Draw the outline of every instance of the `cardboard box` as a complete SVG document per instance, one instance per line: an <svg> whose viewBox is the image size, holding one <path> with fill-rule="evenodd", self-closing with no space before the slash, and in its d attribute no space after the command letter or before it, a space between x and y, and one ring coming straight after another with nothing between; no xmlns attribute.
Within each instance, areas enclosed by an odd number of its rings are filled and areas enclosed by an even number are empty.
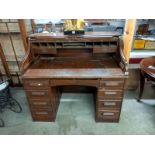
<svg viewBox="0 0 155 155"><path fill-rule="evenodd" d="M145 45L145 49L155 49L155 41L146 41Z"/></svg>
<svg viewBox="0 0 155 155"><path fill-rule="evenodd" d="M145 45L145 40L135 39L134 44L134 49L144 49Z"/></svg>

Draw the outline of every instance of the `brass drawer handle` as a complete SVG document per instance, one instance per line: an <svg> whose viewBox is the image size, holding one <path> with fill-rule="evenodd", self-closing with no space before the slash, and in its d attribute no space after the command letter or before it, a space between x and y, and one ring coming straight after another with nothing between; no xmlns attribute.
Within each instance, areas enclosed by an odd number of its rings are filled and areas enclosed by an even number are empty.
<svg viewBox="0 0 155 155"><path fill-rule="evenodd" d="M45 92L32 92L32 95L45 95Z"/></svg>
<svg viewBox="0 0 155 155"><path fill-rule="evenodd" d="M104 112L103 115L106 116L114 116L114 113L112 112Z"/></svg>
<svg viewBox="0 0 155 155"><path fill-rule="evenodd" d="M38 102L33 102L34 105L47 105L47 102L46 102L36 101Z"/></svg>
<svg viewBox="0 0 155 155"><path fill-rule="evenodd" d="M106 95L116 95L118 93L116 92L105 92Z"/></svg>
<svg viewBox="0 0 155 155"><path fill-rule="evenodd" d="M109 106L115 106L117 104L114 102L104 102L104 105Z"/></svg>
<svg viewBox="0 0 155 155"><path fill-rule="evenodd" d="M47 115L49 113L47 112L34 112L38 115Z"/></svg>

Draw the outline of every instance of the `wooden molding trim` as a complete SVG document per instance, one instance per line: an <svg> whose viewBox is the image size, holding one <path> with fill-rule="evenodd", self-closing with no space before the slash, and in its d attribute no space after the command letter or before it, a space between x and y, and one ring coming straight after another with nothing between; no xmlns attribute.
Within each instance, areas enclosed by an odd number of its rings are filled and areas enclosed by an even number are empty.
<svg viewBox="0 0 155 155"><path fill-rule="evenodd" d="M3 51L1 44L0 45L0 56L4 69L7 76L11 81L12 79L11 74L7 63L6 58Z"/></svg>
<svg viewBox="0 0 155 155"><path fill-rule="evenodd" d="M25 25L24 19L18 19L18 22L21 34L24 46L25 50L26 53L28 49L28 44L27 39L28 37Z"/></svg>

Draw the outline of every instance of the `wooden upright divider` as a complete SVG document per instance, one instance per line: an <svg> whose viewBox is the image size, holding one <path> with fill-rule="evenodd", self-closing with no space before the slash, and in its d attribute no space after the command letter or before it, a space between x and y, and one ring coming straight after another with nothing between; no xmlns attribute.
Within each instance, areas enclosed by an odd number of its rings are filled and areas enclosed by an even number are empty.
<svg viewBox="0 0 155 155"><path fill-rule="evenodd" d="M8 78L9 78L11 82L12 84L12 79L11 74L9 70L9 68L4 54L1 44L0 45L0 56L3 66L5 70L5 72Z"/></svg>
<svg viewBox="0 0 155 155"><path fill-rule="evenodd" d="M28 37L25 25L24 19L18 19L19 26L22 38L25 50L27 53L28 46L27 37Z"/></svg>

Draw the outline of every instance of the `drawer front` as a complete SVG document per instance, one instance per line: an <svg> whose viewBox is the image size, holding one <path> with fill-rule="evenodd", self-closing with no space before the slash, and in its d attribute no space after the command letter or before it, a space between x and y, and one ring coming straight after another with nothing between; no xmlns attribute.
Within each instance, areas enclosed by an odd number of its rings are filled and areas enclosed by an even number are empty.
<svg viewBox="0 0 155 155"><path fill-rule="evenodd" d="M52 104L50 100L48 99L29 99L29 103L32 109L33 108L37 108L35 109L40 108L50 108L51 109L52 108Z"/></svg>
<svg viewBox="0 0 155 155"><path fill-rule="evenodd" d="M49 98L50 97L50 93L49 90L27 90L26 92L29 98L30 96L30 98L33 97L31 98L36 97L44 97Z"/></svg>
<svg viewBox="0 0 155 155"><path fill-rule="evenodd" d="M120 100L99 100L98 103L98 108L120 108L122 103L122 101Z"/></svg>
<svg viewBox="0 0 155 155"><path fill-rule="evenodd" d="M99 85L99 81L97 80L82 80L74 79L71 79L67 80L51 80L50 84L51 82L51 86L61 86L65 85L63 86L68 85L80 85L85 86L83 85L88 86L93 86L98 87Z"/></svg>
<svg viewBox="0 0 155 155"><path fill-rule="evenodd" d="M124 85L124 80L122 81L123 80L118 81L114 80L116 81L105 81L101 80L100 83L100 87L102 87L108 89L123 89Z"/></svg>
<svg viewBox="0 0 155 155"><path fill-rule="evenodd" d="M38 110L34 109L32 110L31 111L33 120L36 121L54 121L54 113L53 112L46 109L36 109Z"/></svg>
<svg viewBox="0 0 155 155"><path fill-rule="evenodd" d="M36 88L43 87L48 87L49 85L49 80L40 80L36 79L38 80L33 79L31 80L24 80L24 86L25 88L30 87L38 87Z"/></svg>
<svg viewBox="0 0 155 155"><path fill-rule="evenodd" d="M122 98L123 93L122 90L107 90L103 89L99 91L98 92L98 100L110 99L111 97L111 99Z"/></svg>
<svg viewBox="0 0 155 155"><path fill-rule="evenodd" d="M97 111L97 116L96 117L97 121L111 121L118 122L120 115L120 114L119 110L101 110Z"/></svg>

